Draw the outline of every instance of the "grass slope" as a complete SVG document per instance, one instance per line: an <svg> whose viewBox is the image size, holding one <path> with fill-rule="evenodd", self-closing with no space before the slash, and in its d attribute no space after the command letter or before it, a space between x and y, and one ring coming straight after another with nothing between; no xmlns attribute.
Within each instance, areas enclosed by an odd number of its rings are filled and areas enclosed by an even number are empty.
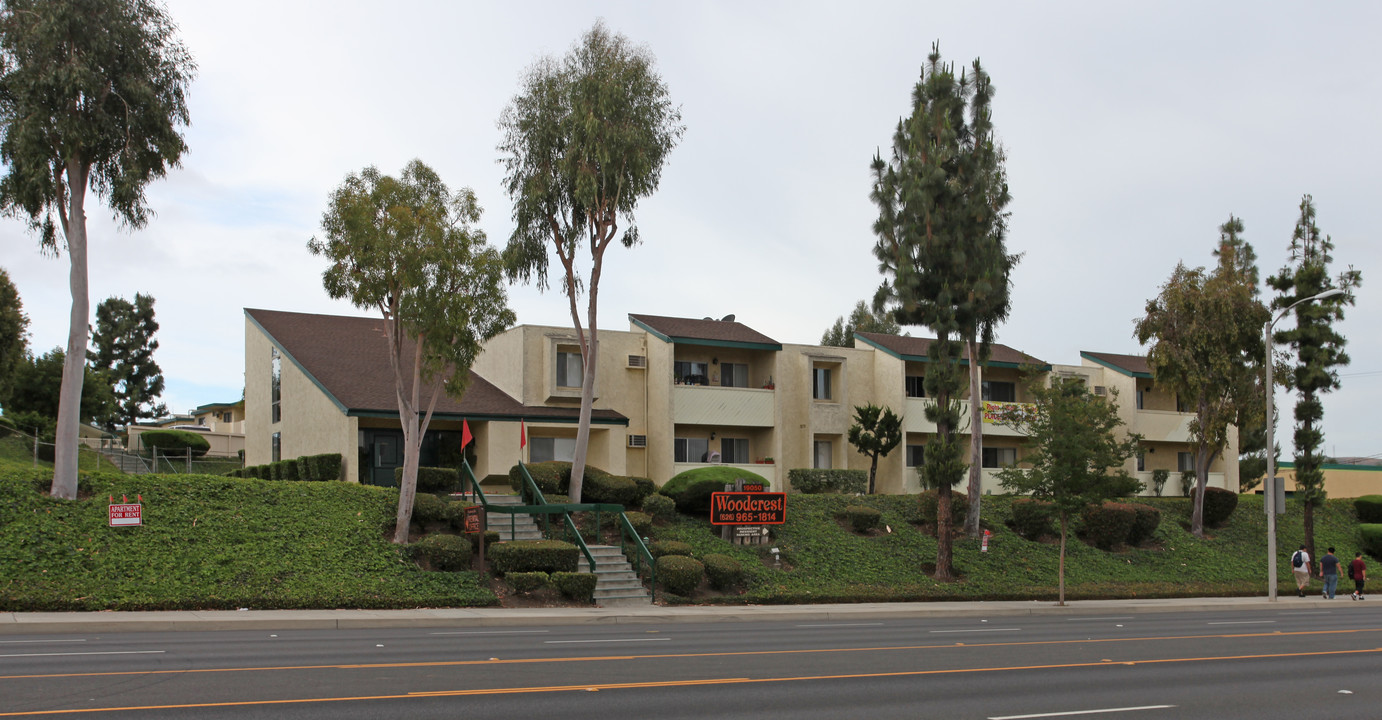
<svg viewBox="0 0 1382 720"><path fill-rule="evenodd" d="M497 602L475 572L437 573L422 571L385 537L396 507L396 491L344 483L273 482L200 475L157 476L83 475L79 501L57 501L43 494L52 475L31 471L0 474L0 611L321 608L394 608L492 605ZM108 528L107 505L110 497L143 495L143 528Z"/></svg>
<svg viewBox="0 0 1382 720"><path fill-rule="evenodd" d="M956 539L953 559L962 579L953 583L938 583L927 575L936 555L936 541L913 524L918 520L915 496L873 496L862 498L826 495L791 495L786 524L774 528L774 539L787 570L768 567L766 547L736 546L719 539L707 522L680 516L672 525L655 528L654 538L681 540L692 544L696 556L720 552L739 559L747 575L743 594L712 598L710 602L745 603L786 603L977 599L1055 599L1058 570L1058 545L1024 540L1007 527L1012 497L984 497L984 523L993 533L988 554L980 552L978 540ZM1138 499L1162 510L1162 521L1149 547L1107 553L1072 539L1067 550L1067 599L1209 596L1247 596L1263 594L1266 575L1265 520L1261 496L1243 496L1226 526L1209 530L1210 539L1196 540L1188 531L1190 500L1179 498ZM1331 544L1349 558L1358 546L1357 523L1350 500L1332 500L1315 512L1316 542L1321 552ZM1291 499L1278 525L1278 575L1281 594L1294 594L1288 556L1302 541L1301 504ZM869 536L855 535L835 520L848 504L864 504L877 508L892 532Z"/></svg>

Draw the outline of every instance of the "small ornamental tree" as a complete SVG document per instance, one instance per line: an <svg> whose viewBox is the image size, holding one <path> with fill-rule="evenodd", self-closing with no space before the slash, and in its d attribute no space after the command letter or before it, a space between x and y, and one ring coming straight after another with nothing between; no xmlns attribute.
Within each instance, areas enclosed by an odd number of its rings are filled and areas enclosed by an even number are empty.
<svg viewBox="0 0 1382 720"><path fill-rule="evenodd" d="M1036 409L1032 412L1008 414L1002 421L1028 438L1028 452L1024 460L1031 468L1008 467L1000 471L998 476L1004 489L1053 503L1059 524L1060 536L1059 567L1059 605L1065 605L1065 558L1070 519L1079 516L1089 505L1135 493L1141 484L1123 469L1124 463L1135 455L1141 438L1135 434L1119 439L1118 428L1124 424L1118 415L1115 391L1108 400L1091 394L1082 381L1055 377L1049 387L1032 386Z"/></svg>
<svg viewBox="0 0 1382 720"><path fill-rule="evenodd" d="M511 325L516 317L508 307L499 254L485 243L485 234L474 226L482 213L469 187L453 194L434 171L419 160L413 160L398 178L382 175L373 166L349 175L334 193L322 220L323 238L309 241L311 253L324 256L332 263L323 274L323 285L331 297L349 299L356 307L377 309L383 316L405 450L394 543L406 544L417 484L420 446L441 393L460 398L469 378L469 370L483 343Z"/></svg>
<svg viewBox="0 0 1382 720"><path fill-rule="evenodd" d="M114 414L103 423L107 430L114 431L116 426L133 424L142 419L160 417L168 413L164 404L156 402L165 387L161 369L152 357L159 344L153 337L159 328L154 313L154 297L137 293L133 303L118 297L109 298L98 305L88 360L91 367L105 375L112 386L117 402Z"/></svg>
<svg viewBox="0 0 1382 720"><path fill-rule="evenodd" d="M886 457L902 440L902 419L889 408L870 404L863 406L855 406L855 422L848 430L848 441L862 454L871 459L867 492L872 495L875 491L875 481L877 464L880 457Z"/></svg>

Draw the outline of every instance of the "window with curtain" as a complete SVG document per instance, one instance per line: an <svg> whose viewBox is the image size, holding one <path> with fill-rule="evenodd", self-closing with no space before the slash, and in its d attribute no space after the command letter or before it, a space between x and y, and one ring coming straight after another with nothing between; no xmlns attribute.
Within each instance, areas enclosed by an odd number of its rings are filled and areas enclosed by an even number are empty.
<svg viewBox="0 0 1382 720"><path fill-rule="evenodd" d="M583 362L582 357L578 349L560 347L557 352L556 359L556 386L566 388L579 388L583 386Z"/></svg>

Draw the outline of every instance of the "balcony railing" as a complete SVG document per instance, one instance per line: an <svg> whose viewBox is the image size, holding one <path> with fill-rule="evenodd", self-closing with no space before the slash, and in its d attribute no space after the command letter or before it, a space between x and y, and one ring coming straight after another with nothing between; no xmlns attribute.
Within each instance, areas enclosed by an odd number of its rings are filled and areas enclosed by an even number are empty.
<svg viewBox="0 0 1382 720"><path fill-rule="evenodd" d="M753 427L771 427L775 426L774 391L766 389L720 387L716 386L681 385L673 387L672 398L673 423L680 424L748 426Z"/></svg>
<svg viewBox="0 0 1382 720"><path fill-rule="evenodd" d="M984 401L985 407L982 432L984 436L1007 437L1018 437L1023 435L1012 427L996 422L1002 412L1009 409L1024 411L1035 411L1035 405L1030 403L1017 403ZM904 432L927 433L936 433L936 425L927 419L925 414L926 408L934 404L934 400L929 398L907 398L904 412ZM963 433L968 434L970 412L969 401L961 401L961 427Z"/></svg>
<svg viewBox="0 0 1382 720"><path fill-rule="evenodd" d="M1190 425L1194 418L1194 414L1169 411L1145 410L1138 410L1134 416L1131 431L1142 435L1144 442L1191 442Z"/></svg>

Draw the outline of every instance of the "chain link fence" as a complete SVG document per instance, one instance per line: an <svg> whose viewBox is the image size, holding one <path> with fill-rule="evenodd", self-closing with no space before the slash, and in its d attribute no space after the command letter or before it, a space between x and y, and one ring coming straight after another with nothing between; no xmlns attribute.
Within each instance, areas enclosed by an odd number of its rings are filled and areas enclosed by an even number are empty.
<svg viewBox="0 0 1382 720"><path fill-rule="evenodd" d="M155 448L148 448L139 452L131 452L115 439L105 437L101 438L81 438L79 442L78 471L116 471L128 474L221 474L243 467L243 461L237 456L224 457L210 456L197 457L189 449L181 453L168 453ZM55 456L55 443L36 436L21 428L11 434L31 450L32 463L36 468L41 463L52 463Z"/></svg>

